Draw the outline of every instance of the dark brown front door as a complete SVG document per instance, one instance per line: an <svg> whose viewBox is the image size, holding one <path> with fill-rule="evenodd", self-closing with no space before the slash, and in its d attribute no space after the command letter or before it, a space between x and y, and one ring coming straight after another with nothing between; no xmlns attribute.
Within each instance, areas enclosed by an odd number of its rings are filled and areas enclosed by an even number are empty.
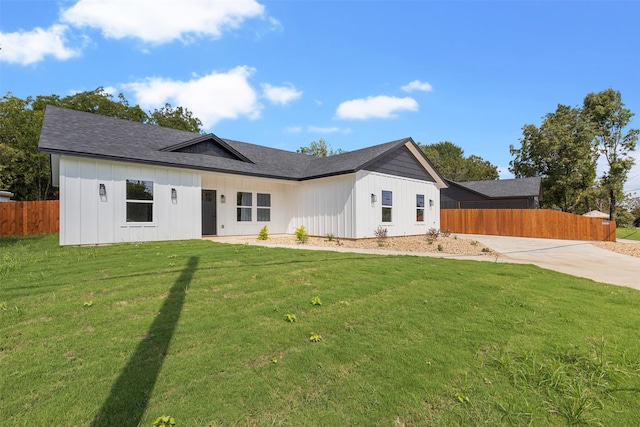
<svg viewBox="0 0 640 427"><path fill-rule="evenodd" d="M202 190L202 235L217 235L216 212L216 190Z"/></svg>

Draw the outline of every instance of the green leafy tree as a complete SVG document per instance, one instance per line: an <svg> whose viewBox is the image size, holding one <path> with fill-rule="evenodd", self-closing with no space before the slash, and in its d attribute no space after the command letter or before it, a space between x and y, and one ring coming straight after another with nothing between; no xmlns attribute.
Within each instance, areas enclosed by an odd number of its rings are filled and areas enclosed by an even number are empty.
<svg viewBox="0 0 640 427"><path fill-rule="evenodd" d="M444 141L433 144L425 145L418 144L423 152L442 176L450 180L460 182L482 180L494 180L499 178L498 168L475 154L465 158L463 149L450 141Z"/></svg>
<svg viewBox="0 0 640 427"><path fill-rule="evenodd" d="M333 150L330 145L323 138L318 141L314 141L309 144L310 145L305 147L301 147L296 151L299 153L310 155L317 157L325 157L345 153L346 151L341 149Z"/></svg>
<svg viewBox="0 0 640 427"><path fill-rule="evenodd" d="M579 109L559 104L556 111L545 116L540 128L530 124L524 126L520 149L510 145L510 154L516 157L511 161L509 169L517 178L539 176L543 178L544 206L561 209L566 212L575 212L586 197L589 189L593 186L596 174L597 153L592 148L592 136L589 125L584 119Z"/></svg>
<svg viewBox="0 0 640 427"><path fill-rule="evenodd" d="M168 104L148 115L137 105L131 106L122 93L115 98L101 87L92 91L82 92L63 97L54 94L21 99L7 92L0 101L0 189L12 191L16 200L41 200L54 198L58 195L51 184L50 155L38 151L38 143L46 106L50 105L78 110L117 118L196 132L200 131L201 122L187 110L180 107L173 108Z"/></svg>
<svg viewBox="0 0 640 427"><path fill-rule="evenodd" d="M189 111L180 107L173 108L169 103L166 103L164 107L160 109L156 109L150 114L149 123L160 126L197 133L201 133L202 122Z"/></svg>
<svg viewBox="0 0 640 427"><path fill-rule="evenodd" d="M590 126L594 136L593 143L599 154L605 158L608 168L602 177L602 185L608 191L610 220L614 220L618 201L624 197L623 188L628 176L628 172L634 164L634 160L630 153L634 151L640 130L634 129L625 130L634 114L628 109L624 107L620 92L610 89L596 93L590 93L585 97L583 105L583 113Z"/></svg>
<svg viewBox="0 0 640 427"><path fill-rule="evenodd" d="M0 187L13 192L15 200L43 200L52 195L52 190L50 182L50 161L49 156L38 151L37 145L43 118L43 111L34 110L31 106L33 102L33 98L21 99L7 93L0 101Z"/></svg>

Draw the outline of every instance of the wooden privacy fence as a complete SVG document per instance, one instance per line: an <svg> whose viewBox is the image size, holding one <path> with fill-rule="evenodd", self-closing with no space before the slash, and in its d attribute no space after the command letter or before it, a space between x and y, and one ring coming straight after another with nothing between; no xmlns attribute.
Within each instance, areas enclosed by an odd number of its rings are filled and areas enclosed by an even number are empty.
<svg viewBox="0 0 640 427"><path fill-rule="evenodd" d="M49 201L13 202L8 202L0 203L0 235L4 236L9 235L30 235L59 232L59 200L51 200Z"/></svg>
<svg viewBox="0 0 640 427"><path fill-rule="evenodd" d="M442 209L441 214L441 230L449 229L453 233L543 238L548 238L574 240L608 241L616 241L616 225L614 221L592 218L556 211L540 209Z"/></svg>

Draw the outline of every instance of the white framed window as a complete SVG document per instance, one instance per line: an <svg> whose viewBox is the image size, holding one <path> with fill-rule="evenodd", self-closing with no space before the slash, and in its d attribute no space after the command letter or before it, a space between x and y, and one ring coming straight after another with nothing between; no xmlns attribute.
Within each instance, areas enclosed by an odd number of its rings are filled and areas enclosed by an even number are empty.
<svg viewBox="0 0 640 427"><path fill-rule="evenodd" d="M383 190L382 193L382 199L381 203L382 209L382 222L392 222L392 192Z"/></svg>
<svg viewBox="0 0 640 427"><path fill-rule="evenodd" d="M271 194L257 193L257 221L266 222L270 221Z"/></svg>
<svg viewBox="0 0 640 427"><path fill-rule="evenodd" d="M126 179L126 222L153 222L153 206L154 202L153 189L154 185L153 181L139 180L132 180Z"/></svg>
<svg viewBox="0 0 640 427"><path fill-rule="evenodd" d="M416 221L419 222L424 222L424 215L425 199L424 195L418 194L416 196Z"/></svg>
<svg viewBox="0 0 640 427"><path fill-rule="evenodd" d="M252 193L248 192L237 192L237 222L252 222Z"/></svg>

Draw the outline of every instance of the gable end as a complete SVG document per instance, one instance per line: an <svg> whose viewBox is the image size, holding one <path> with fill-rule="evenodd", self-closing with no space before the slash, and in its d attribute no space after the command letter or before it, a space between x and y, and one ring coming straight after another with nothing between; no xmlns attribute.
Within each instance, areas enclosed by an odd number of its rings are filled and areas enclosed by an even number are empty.
<svg viewBox="0 0 640 427"><path fill-rule="evenodd" d="M168 147L163 148L159 151L201 154L253 163L250 160L232 148L222 140L212 134L208 134Z"/></svg>
<svg viewBox="0 0 640 427"><path fill-rule="evenodd" d="M435 180L424 168L417 160L406 146L403 146L398 149L393 151L365 168L367 170L391 175L404 177L424 181L435 182Z"/></svg>

